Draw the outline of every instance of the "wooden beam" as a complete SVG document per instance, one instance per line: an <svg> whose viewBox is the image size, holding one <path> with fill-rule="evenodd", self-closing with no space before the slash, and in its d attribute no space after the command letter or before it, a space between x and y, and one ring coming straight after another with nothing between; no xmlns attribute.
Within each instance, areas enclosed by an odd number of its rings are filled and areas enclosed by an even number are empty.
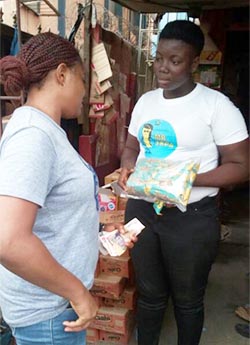
<svg viewBox="0 0 250 345"><path fill-rule="evenodd" d="M245 7L249 6L249 0L170 0L166 1L162 0L113 0L113 1L122 5L134 11L142 13L160 13L171 12L188 11L195 7L199 7L203 10L224 9L227 9L241 7Z"/></svg>
<svg viewBox="0 0 250 345"><path fill-rule="evenodd" d="M20 12L20 1L18 0L16 0L16 13L17 21L18 37L18 48L19 48L18 50L20 51L22 43L21 36L22 35L21 31L21 27Z"/></svg>
<svg viewBox="0 0 250 345"><path fill-rule="evenodd" d="M50 2L51 1L46 0L42 0L56 13L57 16L61 16L61 15L58 11Z"/></svg>
<svg viewBox="0 0 250 345"><path fill-rule="evenodd" d="M82 134L88 135L90 130L89 127L89 109L90 87L91 79L90 81L91 72L90 74L91 64L91 22L92 8L92 4L89 5L91 6L87 6L85 10L84 21L84 34L83 59L85 70L85 81L86 93L83 102L82 126Z"/></svg>

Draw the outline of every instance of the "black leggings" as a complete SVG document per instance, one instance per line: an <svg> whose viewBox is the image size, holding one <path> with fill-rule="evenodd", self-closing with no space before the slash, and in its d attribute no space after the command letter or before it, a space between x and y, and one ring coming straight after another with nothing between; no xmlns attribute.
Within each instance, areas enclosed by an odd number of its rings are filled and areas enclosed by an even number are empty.
<svg viewBox="0 0 250 345"><path fill-rule="evenodd" d="M157 216L151 204L141 200L128 200L126 214L126 222L136 216L146 227L139 236L138 240L131 252L136 275L136 282L139 295L137 309L138 345L158 345L163 319L169 295L172 299L178 331L178 345L199 345L204 319L204 308L203 301L209 272L217 254L220 235L220 225L216 199L206 197L200 201L189 205L186 212L182 212L176 208L164 208L161 216Z"/></svg>

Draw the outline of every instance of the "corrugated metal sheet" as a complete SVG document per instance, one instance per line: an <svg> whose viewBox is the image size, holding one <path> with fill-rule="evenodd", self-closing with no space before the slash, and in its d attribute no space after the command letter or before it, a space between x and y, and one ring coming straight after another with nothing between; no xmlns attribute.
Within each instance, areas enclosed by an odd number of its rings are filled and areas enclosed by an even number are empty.
<svg viewBox="0 0 250 345"><path fill-rule="evenodd" d="M52 3L48 0L18 0L19 4L21 4L21 3L26 6L30 9L36 14L42 16L60 16L60 14L57 9L58 8L54 7Z"/></svg>
<svg viewBox="0 0 250 345"><path fill-rule="evenodd" d="M249 0L166 0L112 0L134 11L145 13L163 13L167 12L190 11L204 10L219 9L223 9L241 7L249 6Z"/></svg>

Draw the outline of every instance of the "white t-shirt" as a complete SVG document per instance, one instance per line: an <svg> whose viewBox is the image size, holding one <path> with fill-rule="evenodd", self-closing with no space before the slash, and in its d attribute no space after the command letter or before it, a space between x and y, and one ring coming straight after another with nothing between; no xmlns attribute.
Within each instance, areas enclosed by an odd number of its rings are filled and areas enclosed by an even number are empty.
<svg viewBox="0 0 250 345"><path fill-rule="evenodd" d="M63 129L45 114L31 107L23 106L15 111L3 134L0 144L0 194L24 199L33 202L40 206L33 229L34 234L41 239L52 255L59 263L79 278L88 289L92 286L98 255L98 233L99 227L98 202L94 195L98 188L94 175L87 163L82 159L69 142ZM63 298L24 280L6 269L0 265L0 304L5 321L12 327L27 326L57 316L65 309L68 302Z"/></svg>
<svg viewBox="0 0 250 345"><path fill-rule="evenodd" d="M228 98L218 91L209 88L201 84L197 84L193 91L182 97L171 99L167 99L163 97L163 89L157 89L146 93L139 99L133 111L131 121L129 127L129 133L137 138L140 144L140 151L138 159L142 157L166 159L180 161L192 158L200 160L200 166L199 173L206 172L217 167L219 155L217 146L233 144L242 141L248 137L247 129L243 116ZM189 203L196 202L207 196L215 196L218 192L218 188L206 187L193 187L190 197Z"/></svg>

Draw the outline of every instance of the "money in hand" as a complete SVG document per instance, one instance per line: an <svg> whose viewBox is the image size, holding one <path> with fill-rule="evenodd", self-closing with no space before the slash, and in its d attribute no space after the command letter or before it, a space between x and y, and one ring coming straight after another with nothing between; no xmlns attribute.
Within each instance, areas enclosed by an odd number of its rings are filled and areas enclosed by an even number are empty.
<svg viewBox="0 0 250 345"><path fill-rule="evenodd" d="M125 233L121 234L119 230L114 230L110 232L104 231L99 232L100 251L103 255L108 254L112 256L119 256L121 255L125 252L127 248L126 243L130 242L131 236L132 235L138 236L137 235L146 227L136 218L134 218L126 224L124 225Z"/></svg>

